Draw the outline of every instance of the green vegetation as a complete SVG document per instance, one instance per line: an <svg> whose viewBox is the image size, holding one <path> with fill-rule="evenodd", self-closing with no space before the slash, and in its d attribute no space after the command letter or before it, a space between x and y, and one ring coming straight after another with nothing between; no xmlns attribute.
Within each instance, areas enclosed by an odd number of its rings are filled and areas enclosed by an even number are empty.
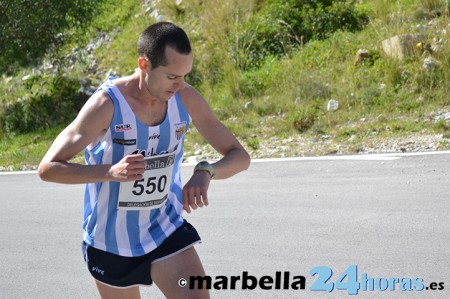
<svg viewBox="0 0 450 299"><path fill-rule="evenodd" d="M32 64L37 61L49 51L49 48L56 48L62 45L65 41L75 37L65 33L68 28L75 28L80 30L75 38L82 36L81 31L87 29L92 19L98 11L100 1L90 0L69 0L63 1L55 0L39 1L17 0L0 0L0 16L2 29L0 32L0 71L14 72L18 67Z"/></svg>
<svg viewBox="0 0 450 299"><path fill-rule="evenodd" d="M275 148L285 139L308 138L333 142L325 149L311 154L335 153L338 145L347 144L350 153L360 151L364 141L417 134L440 134L449 139L450 122L434 119L437 114L450 111L450 25L448 0L310 1L306 0L184 1L161 0L144 6L140 0L126 0L113 4L107 1L97 1L96 11L85 8L93 1L68 1L63 5L73 6L64 19L38 40L24 40L24 44L36 44L36 52L16 50L17 39L9 31L0 36L1 51L0 70L4 70L0 79L0 165L20 169L22 165L36 165L58 131L71 121L88 96L79 90L86 82L95 87L110 73L126 75L134 71L136 64L136 41L140 32L156 20L171 20L185 29L192 41L195 58L194 68L187 81L198 89L210 103L217 115L238 137L252 153L272 140ZM383 51L382 40L402 34L419 34L424 38L413 54L401 60L389 56ZM194 129L188 137L187 153L192 154L205 143ZM86 54L84 50L92 40L105 35L111 36L110 40ZM0 1L0 8L8 6L9 10L1 10L2 19L16 5L27 1ZM367 49L369 56L355 64L355 55L359 49ZM330 98L339 101L339 110L326 111ZM424 60L428 55L436 62L429 69L423 67ZM58 6L48 14L61 17ZM76 4L81 10L80 19L75 20ZM444 139L439 149L448 149L450 145ZM41 51L44 44L50 45L45 53ZM38 8L32 18L39 18ZM65 39L52 39L58 36Z"/></svg>

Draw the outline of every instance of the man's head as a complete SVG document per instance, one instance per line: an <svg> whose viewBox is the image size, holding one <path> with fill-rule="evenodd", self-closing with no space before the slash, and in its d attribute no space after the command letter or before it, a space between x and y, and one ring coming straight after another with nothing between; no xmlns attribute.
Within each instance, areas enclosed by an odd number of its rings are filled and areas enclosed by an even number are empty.
<svg viewBox="0 0 450 299"><path fill-rule="evenodd" d="M143 31L138 41L138 53L140 57L146 57L150 61L152 70L153 69L159 66L163 66L167 65L167 60L165 54L166 47L170 47L180 54L184 54L186 55L191 53L191 47L189 39L183 29L172 23L166 22L160 22L152 25Z"/></svg>

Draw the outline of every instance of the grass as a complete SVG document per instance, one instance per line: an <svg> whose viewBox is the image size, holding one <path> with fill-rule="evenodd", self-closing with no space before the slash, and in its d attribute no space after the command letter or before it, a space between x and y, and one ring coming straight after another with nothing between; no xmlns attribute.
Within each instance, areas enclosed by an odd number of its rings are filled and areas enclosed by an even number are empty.
<svg viewBox="0 0 450 299"><path fill-rule="evenodd" d="M23 134L16 136L11 136L5 137L0 140L0 162L1 170L19 170L32 168L38 164L48 149L56 135L64 128L60 127L44 131L38 131L33 133Z"/></svg>
<svg viewBox="0 0 450 299"><path fill-rule="evenodd" d="M188 79L206 98L217 115L252 153L266 148L287 146L283 140L326 140L322 149L314 149L315 145L303 143L292 149L291 155L332 154L343 152L338 148L347 148L347 152L358 152L368 140L406 137L412 135L440 134L449 139L449 122L433 120L436 114L450 111L450 35L448 11L448 1L432 0L383 0L363 1L356 8L369 14L370 22L361 32L336 31L324 40L314 40L287 50L283 55L266 56L258 67L242 69L247 49L243 48L238 31L243 29L252 15L258 12L260 1L181 1L180 6L169 0L154 2L151 10L143 11L141 1L127 0L117 4L108 6L95 22L89 35L94 37L97 31L109 32L114 30L118 33L107 46L97 49L94 55L100 70L112 70L122 75L132 73L136 66L136 43L139 32L155 21L151 14L156 10L167 20L171 20L183 27L191 38L195 57L194 68ZM61 127L35 133L9 135L0 130L0 166L19 170L24 165L36 165ZM440 64L435 69L425 70L422 65L426 54L418 50L416 54L402 61L387 56L382 49L381 41L399 34L423 34L425 43L435 44L438 48L432 55ZM25 97L29 92L20 78L30 73L32 69L23 69L13 78L1 77L0 92L6 96L0 103L0 110L10 101ZM191 156L207 145L194 128L188 136L186 153ZM358 65L353 64L358 49L367 49L372 56ZM327 112L326 107L330 98L339 101L340 107L336 112ZM75 65L73 75L82 77L85 65L81 62ZM439 149L450 149L448 141L444 141ZM105 78L93 77L96 85Z"/></svg>

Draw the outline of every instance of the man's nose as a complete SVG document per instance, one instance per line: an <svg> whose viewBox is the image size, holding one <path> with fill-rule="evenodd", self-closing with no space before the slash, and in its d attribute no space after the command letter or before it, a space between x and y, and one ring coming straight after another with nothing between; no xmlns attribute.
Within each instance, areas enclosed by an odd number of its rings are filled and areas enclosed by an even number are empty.
<svg viewBox="0 0 450 299"><path fill-rule="evenodd" d="M184 78L182 78L176 82L175 85L177 88L177 89L181 90L185 88L185 83Z"/></svg>

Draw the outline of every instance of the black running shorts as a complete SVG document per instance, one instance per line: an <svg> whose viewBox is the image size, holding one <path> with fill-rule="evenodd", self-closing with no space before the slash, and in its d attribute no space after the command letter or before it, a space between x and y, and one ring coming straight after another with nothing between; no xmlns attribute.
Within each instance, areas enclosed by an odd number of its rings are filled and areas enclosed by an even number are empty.
<svg viewBox="0 0 450 299"><path fill-rule="evenodd" d="M83 253L88 269L93 277L97 280L108 285L116 287L123 288L139 285L152 285L152 280L150 274L151 263L172 256L188 248L201 241L200 237L195 228L185 220L184 223L173 233L158 247L152 251L142 256L134 257L124 257L101 250L95 248L83 243Z"/></svg>

